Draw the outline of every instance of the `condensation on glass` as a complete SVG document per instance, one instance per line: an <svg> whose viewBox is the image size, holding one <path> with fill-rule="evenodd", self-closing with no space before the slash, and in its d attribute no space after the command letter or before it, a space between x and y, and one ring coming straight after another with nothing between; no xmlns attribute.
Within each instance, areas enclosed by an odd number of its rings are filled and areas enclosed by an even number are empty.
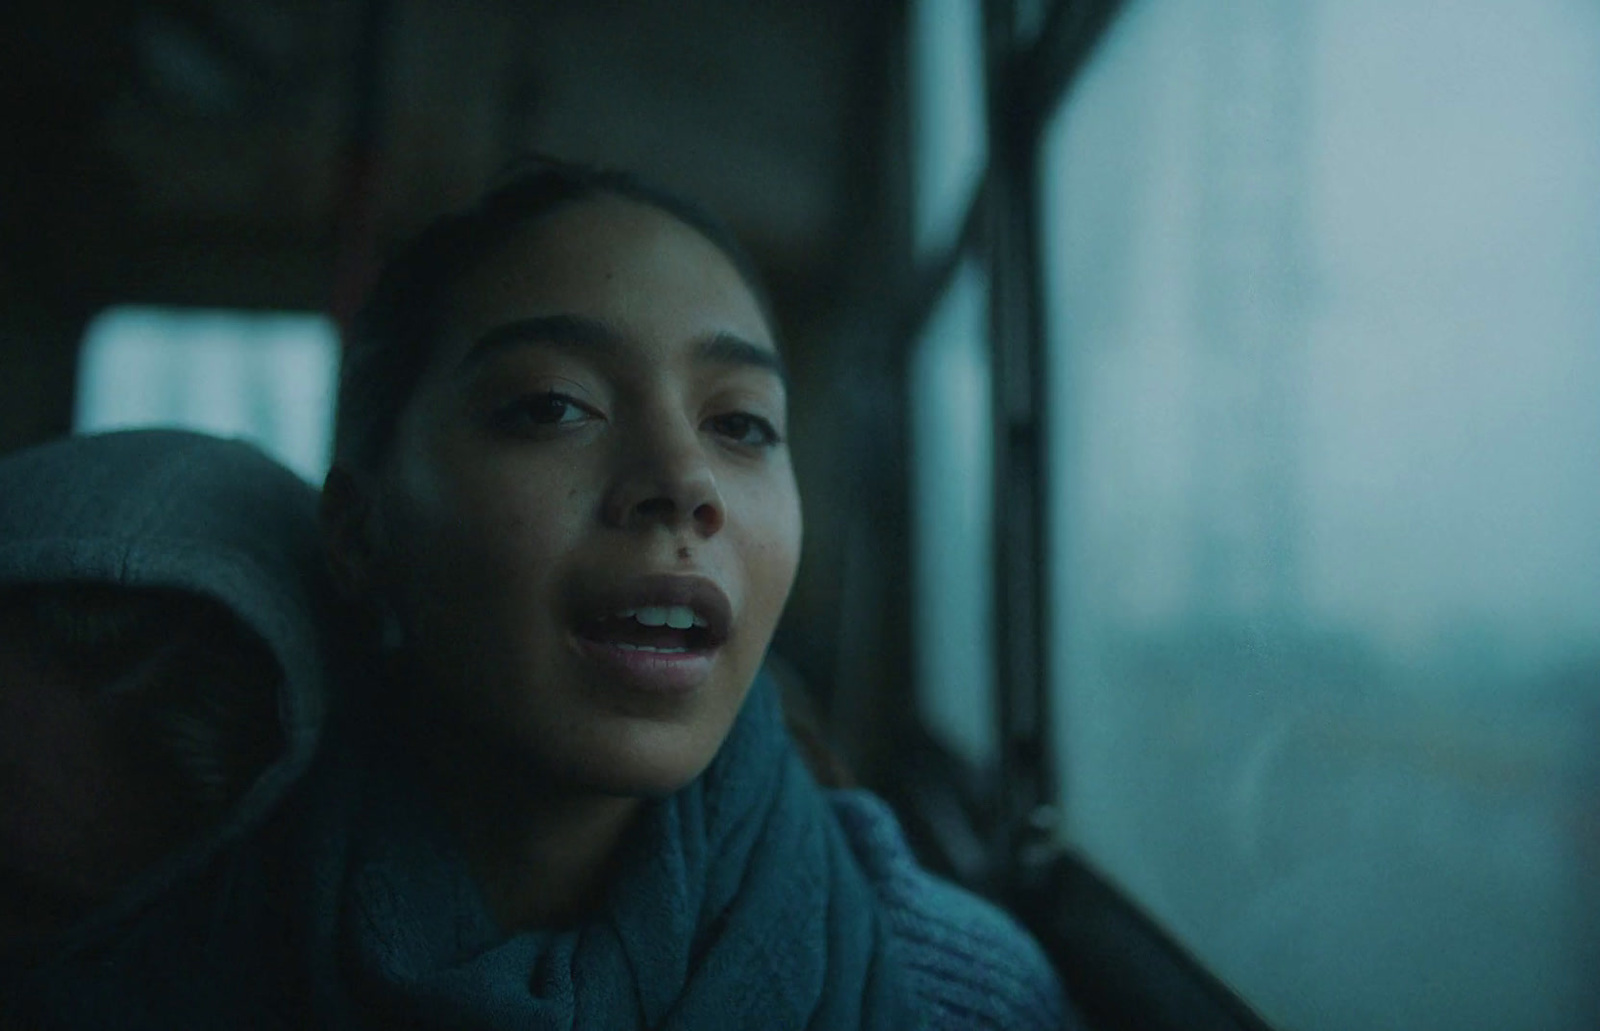
<svg viewBox="0 0 1600 1031"><path fill-rule="evenodd" d="M103 311L87 328L80 356L74 429L87 432L142 426L180 427L250 440L311 482L320 482L329 462L339 351L338 328L321 315L120 306Z"/></svg>
<svg viewBox="0 0 1600 1031"><path fill-rule="evenodd" d="M981 266L971 257L961 264L916 342L909 369L910 428L912 444L911 507L913 630L917 645L914 668L920 706L930 730L946 745L981 770L992 764L995 752L992 550L993 443L987 281Z"/></svg>
<svg viewBox="0 0 1600 1031"><path fill-rule="evenodd" d="M1054 728L1072 841L1276 1024L1301 1031L1396 1028L1577 1030L1595 1028L1600 849L1600 6L1570 0L1143 0L1131 4L1049 128L1042 163L1051 336Z"/></svg>

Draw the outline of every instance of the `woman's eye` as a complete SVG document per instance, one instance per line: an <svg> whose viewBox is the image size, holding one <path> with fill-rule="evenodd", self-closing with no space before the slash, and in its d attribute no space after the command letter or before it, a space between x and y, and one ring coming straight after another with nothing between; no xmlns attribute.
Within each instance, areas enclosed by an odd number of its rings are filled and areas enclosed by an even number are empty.
<svg viewBox="0 0 1600 1031"><path fill-rule="evenodd" d="M521 396L497 411L494 418L496 425L503 429L514 430L520 428L550 427L580 423L594 417L594 412L571 396L555 392L544 392Z"/></svg>
<svg viewBox="0 0 1600 1031"><path fill-rule="evenodd" d="M726 438L731 442L745 447L766 448L775 446L783 441L771 422L759 416L741 412L715 416L709 423L713 431Z"/></svg>

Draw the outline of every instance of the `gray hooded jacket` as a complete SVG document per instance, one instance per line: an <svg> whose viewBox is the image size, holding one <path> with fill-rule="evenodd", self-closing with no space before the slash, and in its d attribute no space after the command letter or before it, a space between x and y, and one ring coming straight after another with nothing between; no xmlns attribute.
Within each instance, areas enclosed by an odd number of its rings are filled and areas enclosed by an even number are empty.
<svg viewBox="0 0 1600 1031"><path fill-rule="evenodd" d="M316 491L251 445L175 430L139 430L63 439L0 458L0 592L36 585L90 584L186 592L221 604L262 642L280 668L277 710L283 748L217 821L128 882L115 897L63 933L53 945L63 957L101 949L178 884L194 877L228 847L264 821L310 764L324 721L326 597L315 516ZM0 991L17 971L0 963Z"/></svg>

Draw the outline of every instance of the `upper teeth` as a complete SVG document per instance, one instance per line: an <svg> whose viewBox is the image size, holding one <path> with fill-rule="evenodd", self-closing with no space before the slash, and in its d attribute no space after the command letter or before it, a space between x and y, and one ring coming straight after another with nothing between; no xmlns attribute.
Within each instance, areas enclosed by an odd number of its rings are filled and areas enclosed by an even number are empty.
<svg viewBox="0 0 1600 1031"><path fill-rule="evenodd" d="M672 606L668 607L644 607L622 611L617 614L617 618L632 618L643 626L654 627L666 626L675 629L685 629L708 626L706 620L688 606Z"/></svg>

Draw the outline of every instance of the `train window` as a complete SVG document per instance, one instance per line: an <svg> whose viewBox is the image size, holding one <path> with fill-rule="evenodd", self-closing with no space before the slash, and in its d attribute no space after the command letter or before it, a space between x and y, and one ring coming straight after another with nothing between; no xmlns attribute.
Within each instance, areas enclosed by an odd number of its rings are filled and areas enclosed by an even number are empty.
<svg viewBox="0 0 1600 1031"><path fill-rule="evenodd" d="M983 171L986 155L983 24L980 0L915 0L910 9L912 180L914 241L920 253L947 247L959 231Z"/></svg>
<svg viewBox="0 0 1600 1031"><path fill-rule="evenodd" d="M312 482L319 482L326 470L331 444L332 415L339 354L338 328L324 316L298 313L266 313L123 306L106 310L89 325L81 350L74 428L81 432L150 425L176 426L249 439Z"/></svg>
<svg viewBox="0 0 1600 1031"><path fill-rule="evenodd" d="M915 671L921 709L929 729L940 741L980 769L991 764L995 750L992 558L992 414L986 278L979 263L970 257L961 263L932 313L911 357L909 390L913 451L911 471L914 632L918 643Z"/></svg>
<svg viewBox="0 0 1600 1031"><path fill-rule="evenodd" d="M1040 166L1052 410L1053 733L1071 842L1273 1022L1307 1031L1402 1027L1577 1029L1600 1026L1593 978L1600 950L1600 416L1600 7L1571 0L1230 0L1213 4L1131 1L1044 132Z"/></svg>

